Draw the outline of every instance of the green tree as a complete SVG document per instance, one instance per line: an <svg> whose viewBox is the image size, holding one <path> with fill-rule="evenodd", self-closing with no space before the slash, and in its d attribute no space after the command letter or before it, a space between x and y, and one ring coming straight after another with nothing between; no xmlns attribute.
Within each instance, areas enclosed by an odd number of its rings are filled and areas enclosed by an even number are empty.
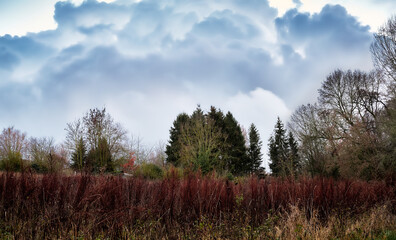
<svg viewBox="0 0 396 240"><path fill-rule="evenodd" d="M173 125L170 130L170 139L167 144L165 152L167 156L166 158L166 162L174 165L175 166L179 166L180 154L181 147L180 136L183 130L183 129L189 120L190 118L187 113L182 113L178 115L176 119L173 123Z"/></svg>
<svg viewBox="0 0 396 240"><path fill-rule="evenodd" d="M247 150L241 128L238 123L229 111L225 117L221 110L212 106L209 112L205 114L199 106L190 116L183 113L178 116L173 125L170 131L170 139L166 148L167 162L177 166L190 167L194 169L200 168L204 173L214 169L219 172L227 171L236 174L242 174L249 171L249 160L247 156Z"/></svg>
<svg viewBox="0 0 396 240"><path fill-rule="evenodd" d="M98 147L95 149L91 149L88 154L87 159L87 164L88 168L91 168L93 172L110 172L114 170L114 165L109 146L106 139L106 138L101 137L98 141Z"/></svg>
<svg viewBox="0 0 396 240"><path fill-rule="evenodd" d="M82 137L76 142L76 146L74 152L73 150L71 161L72 161L71 166L74 170L82 171L86 166L87 162L87 152L86 148L85 143Z"/></svg>
<svg viewBox="0 0 396 240"><path fill-rule="evenodd" d="M225 126L225 134L227 135L226 144L226 156L227 160L226 161L228 168L233 174L237 175L246 174L249 170L249 160L247 155L247 151L245 139L242 133L241 127L233 116L229 111L224 118Z"/></svg>
<svg viewBox="0 0 396 240"><path fill-rule="evenodd" d="M260 136L258 131L255 125L252 123L249 129L249 145L248 152L249 164L249 168L250 172L257 172L255 173L265 169L261 169L260 166L262 162L262 155L261 151L262 145L262 141L260 140Z"/></svg>
<svg viewBox="0 0 396 240"><path fill-rule="evenodd" d="M296 141L292 132L289 132L288 137L288 144L289 148L288 159L289 160L288 167L288 175L292 175L295 176L298 174L300 167L300 161L298 151L298 146L297 141Z"/></svg>
<svg viewBox="0 0 396 240"><path fill-rule="evenodd" d="M188 124L184 127L179 140L181 145L180 154L180 162L183 167L195 170L200 169L205 174L215 169L217 170L221 170L221 162L219 161L221 154L221 149L223 144L222 139L223 139L221 130L214 126L214 120L208 119L199 113L192 115Z"/></svg>
<svg viewBox="0 0 396 240"><path fill-rule="evenodd" d="M286 137L286 131L282 122L278 116L278 118L275 127L273 136L270 137L269 142L269 155L271 163L270 162L269 166L272 172L272 175L277 176L283 176L283 177L288 175L287 164L289 152L289 145L288 141Z"/></svg>

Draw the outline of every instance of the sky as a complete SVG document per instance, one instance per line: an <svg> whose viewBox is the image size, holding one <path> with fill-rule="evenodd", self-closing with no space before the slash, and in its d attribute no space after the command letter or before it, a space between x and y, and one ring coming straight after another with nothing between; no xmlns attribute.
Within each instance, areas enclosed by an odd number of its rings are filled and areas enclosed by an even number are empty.
<svg viewBox="0 0 396 240"><path fill-rule="evenodd" d="M318 89L326 76L336 69L357 69L368 71L373 68L369 49L375 32L394 12L396 1L392 0L155 0L58 1L53 0L0 0L0 128L12 126L34 137L52 136L59 142L63 142L66 124L83 116L89 109L106 107L107 112L127 129L130 135L139 136L148 146L168 140L170 127L178 114L182 112L191 113L199 104L203 110L208 110L212 104L225 112L230 111L246 130L252 122L256 125L262 137L264 156L269 138L278 116L285 122L299 105L315 101Z"/></svg>

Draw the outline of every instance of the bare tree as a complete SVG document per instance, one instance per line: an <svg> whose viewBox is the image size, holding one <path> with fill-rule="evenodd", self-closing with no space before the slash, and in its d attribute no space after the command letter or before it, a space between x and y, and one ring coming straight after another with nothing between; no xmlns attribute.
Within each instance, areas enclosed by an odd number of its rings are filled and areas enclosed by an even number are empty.
<svg viewBox="0 0 396 240"><path fill-rule="evenodd" d="M7 170L20 170L23 166L23 159L26 155L27 145L26 134L21 132L13 127L9 127L4 129L0 135L0 159L4 168Z"/></svg>
<svg viewBox="0 0 396 240"><path fill-rule="evenodd" d="M377 68L385 73L391 80L396 81L396 16L392 16L382 27L380 27L378 31L374 36L374 41L371 46L371 51L373 58L374 63Z"/></svg>
<svg viewBox="0 0 396 240"><path fill-rule="evenodd" d="M126 149L127 131L118 123L114 122L113 118L107 113L105 108L101 109L96 108L94 109L90 109L82 118L67 124L66 131L67 131L65 144L70 151L74 151L79 140L82 139L87 142L89 151L98 149L99 143L102 138L106 139L112 158L117 159L122 158L125 154Z"/></svg>
<svg viewBox="0 0 396 240"><path fill-rule="evenodd" d="M39 172L58 172L62 170L65 166L66 162L67 154L65 147L62 145L56 145L54 139L51 137L43 137L41 138L31 138L29 141L29 155L32 162L32 168Z"/></svg>
<svg viewBox="0 0 396 240"><path fill-rule="evenodd" d="M321 88L319 91L319 102L323 108L336 114L336 118L337 124L346 135L350 127L354 126L355 122L363 123L362 127L369 131L375 131L376 127L376 120L386 106L385 104L386 100L385 94L386 88L383 79L376 72L366 73L359 71L345 71L337 70L330 74L323 83Z"/></svg>

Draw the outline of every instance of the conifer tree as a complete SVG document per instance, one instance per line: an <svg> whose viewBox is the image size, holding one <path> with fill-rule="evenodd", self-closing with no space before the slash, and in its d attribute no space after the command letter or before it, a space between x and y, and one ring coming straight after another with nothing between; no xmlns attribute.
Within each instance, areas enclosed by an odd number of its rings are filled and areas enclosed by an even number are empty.
<svg viewBox="0 0 396 240"><path fill-rule="evenodd" d="M190 118L186 113L182 113L178 115L176 119L173 123L173 127L171 127L170 132L170 139L167 146L166 145L166 150L165 152L167 156L166 161L168 163L170 163L174 165L174 166L178 166L179 164L181 146L179 145L181 144L179 140L183 127L186 125Z"/></svg>
<svg viewBox="0 0 396 240"><path fill-rule="evenodd" d="M272 172L272 175L277 176L284 176L288 175L287 172L287 167L286 163L288 158L289 148L288 140L286 138L286 131L282 122L278 116L274 131L274 135L270 137L269 142L269 155L271 163L269 165Z"/></svg>
<svg viewBox="0 0 396 240"><path fill-rule="evenodd" d="M87 157L87 164L91 169L92 167L94 172L110 172L114 170L114 165L113 161L108 142L107 143L107 139L102 137L98 139L98 147L94 149L91 149Z"/></svg>
<svg viewBox="0 0 396 240"><path fill-rule="evenodd" d="M226 143L227 142L227 161L228 168L233 174L240 175L248 172L249 168L249 161L247 155L246 143L241 128L236 120L229 111L224 118L225 126L225 132L227 135Z"/></svg>
<svg viewBox="0 0 396 240"><path fill-rule="evenodd" d="M72 162L71 167L75 170L81 171L86 166L87 160L87 156L86 147L83 138L81 137L76 144L76 147L73 153L72 154L72 159L71 157Z"/></svg>
<svg viewBox="0 0 396 240"><path fill-rule="evenodd" d="M289 132L288 137L288 141L289 151L288 155L289 163L289 174L296 176L299 170L300 166L300 161L298 153L298 148L297 141L296 141L292 132Z"/></svg>
<svg viewBox="0 0 396 240"><path fill-rule="evenodd" d="M262 152L261 154L262 141L260 140L260 136L256 127L253 123L252 123L249 129L249 146L248 150L249 166L249 171L252 172L257 172L260 170L260 166L262 162Z"/></svg>

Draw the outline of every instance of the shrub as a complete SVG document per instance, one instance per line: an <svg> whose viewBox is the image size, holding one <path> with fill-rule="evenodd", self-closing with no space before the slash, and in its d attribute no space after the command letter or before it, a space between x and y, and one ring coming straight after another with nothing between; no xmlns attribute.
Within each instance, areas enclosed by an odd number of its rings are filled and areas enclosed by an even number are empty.
<svg viewBox="0 0 396 240"><path fill-rule="evenodd" d="M152 163L143 163L135 170L135 174L136 176L140 176L147 179L161 179L163 176L163 169L158 166Z"/></svg>
<svg viewBox="0 0 396 240"><path fill-rule="evenodd" d="M18 172L22 170L24 165L23 162L21 154L17 152L9 152L0 162L0 168L1 170Z"/></svg>

